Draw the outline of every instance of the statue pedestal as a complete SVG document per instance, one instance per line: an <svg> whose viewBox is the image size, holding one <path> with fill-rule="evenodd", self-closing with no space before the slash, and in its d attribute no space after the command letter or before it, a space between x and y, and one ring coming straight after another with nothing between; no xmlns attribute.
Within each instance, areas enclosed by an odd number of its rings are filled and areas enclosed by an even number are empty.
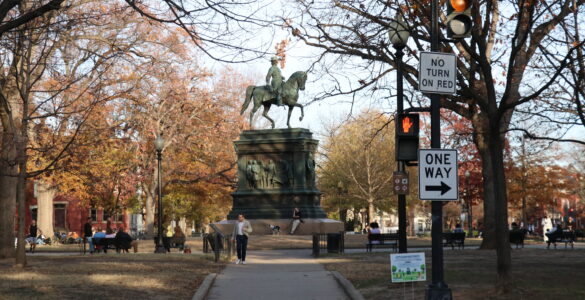
<svg viewBox="0 0 585 300"><path fill-rule="evenodd" d="M326 214L320 206L321 193L315 186L315 165L314 154L318 145L318 141L312 138L312 134L308 129L294 128L291 129L249 130L241 132L240 139L234 142L235 149L237 154L238 176L238 188L233 194L233 205L232 210L228 215L228 220L235 220L240 213L244 214L246 218L252 222L255 231L269 233L268 225L279 225L283 231L288 228L295 206L300 209L304 222L302 233L323 232L332 230L327 232L338 232L343 230L343 222L326 219ZM230 223L220 223L215 224L220 228Z"/></svg>
<svg viewBox="0 0 585 300"><path fill-rule="evenodd" d="M323 218L324 219L303 219L304 223L300 224L294 234L297 235L310 235L314 233L339 233L340 231L344 231L344 225L342 222L335 220ZM268 235L273 234L270 225L280 227L280 234L284 235L289 233L291 229L291 219L248 219L253 229L252 235ZM225 234L231 234L237 221L235 220L224 220L213 224Z"/></svg>

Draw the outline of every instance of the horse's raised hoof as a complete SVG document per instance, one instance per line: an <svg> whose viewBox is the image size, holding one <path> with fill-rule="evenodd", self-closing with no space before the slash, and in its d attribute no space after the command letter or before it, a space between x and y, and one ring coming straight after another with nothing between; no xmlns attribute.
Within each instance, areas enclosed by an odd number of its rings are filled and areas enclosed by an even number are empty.
<svg viewBox="0 0 585 300"><path fill-rule="evenodd" d="M300 118L299 116L299 121L302 121L303 119L302 115Z"/></svg>

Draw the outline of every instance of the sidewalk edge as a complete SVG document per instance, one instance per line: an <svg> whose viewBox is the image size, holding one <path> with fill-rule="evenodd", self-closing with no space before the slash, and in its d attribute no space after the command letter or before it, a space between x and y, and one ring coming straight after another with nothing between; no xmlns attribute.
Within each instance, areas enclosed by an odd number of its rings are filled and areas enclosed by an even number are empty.
<svg viewBox="0 0 585 300"><path fill-rule="evenodd" d="M361 294L353 285L353 284L337 271L330 271L330 272L333 276L338 284L339 284L346 294L351 300L364 300L364 298Z"/></svg>
<svg viewBox="0 0 585 300"><path fill-rule="evenodd" d="M209 273L205 278L202 283L193 296L191 300L202 300L206 299L206 298L209 293L218 274L216 273Z"/></svg>

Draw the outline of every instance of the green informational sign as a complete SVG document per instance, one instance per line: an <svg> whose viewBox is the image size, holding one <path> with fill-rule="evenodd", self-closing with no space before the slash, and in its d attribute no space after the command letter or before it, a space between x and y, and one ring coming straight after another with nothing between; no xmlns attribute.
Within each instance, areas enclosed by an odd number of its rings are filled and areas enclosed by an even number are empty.
<svg viewBox="0 0 585 300"><path fill-rule="evenodd" d="M409 282L418 281L426 281L426 276L425 253L405 253L401 254L390 254L390 260L392 279L393 283Z"/></svg>

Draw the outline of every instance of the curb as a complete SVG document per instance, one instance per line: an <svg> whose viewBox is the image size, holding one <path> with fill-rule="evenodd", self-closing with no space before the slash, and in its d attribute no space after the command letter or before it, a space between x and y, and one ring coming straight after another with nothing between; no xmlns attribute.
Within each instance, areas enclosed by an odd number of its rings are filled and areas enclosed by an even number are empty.
<svg viewBox="0 0 585 300"><path fill-rule="evenodd" d="M218 274L216 273L211 273L206 276L204 280L193 296L191 300L202 300L206 299L207 296L214 282L214 281Z"/></svg>
<svg viewBox="0 0 585 300"><path fill-rule="evenodd" d="M351 300L364 300L364 298L361 294L353 285L353 284L338 272L336 271L330 271L330 272L341 287L347 295Z"/></svg>

